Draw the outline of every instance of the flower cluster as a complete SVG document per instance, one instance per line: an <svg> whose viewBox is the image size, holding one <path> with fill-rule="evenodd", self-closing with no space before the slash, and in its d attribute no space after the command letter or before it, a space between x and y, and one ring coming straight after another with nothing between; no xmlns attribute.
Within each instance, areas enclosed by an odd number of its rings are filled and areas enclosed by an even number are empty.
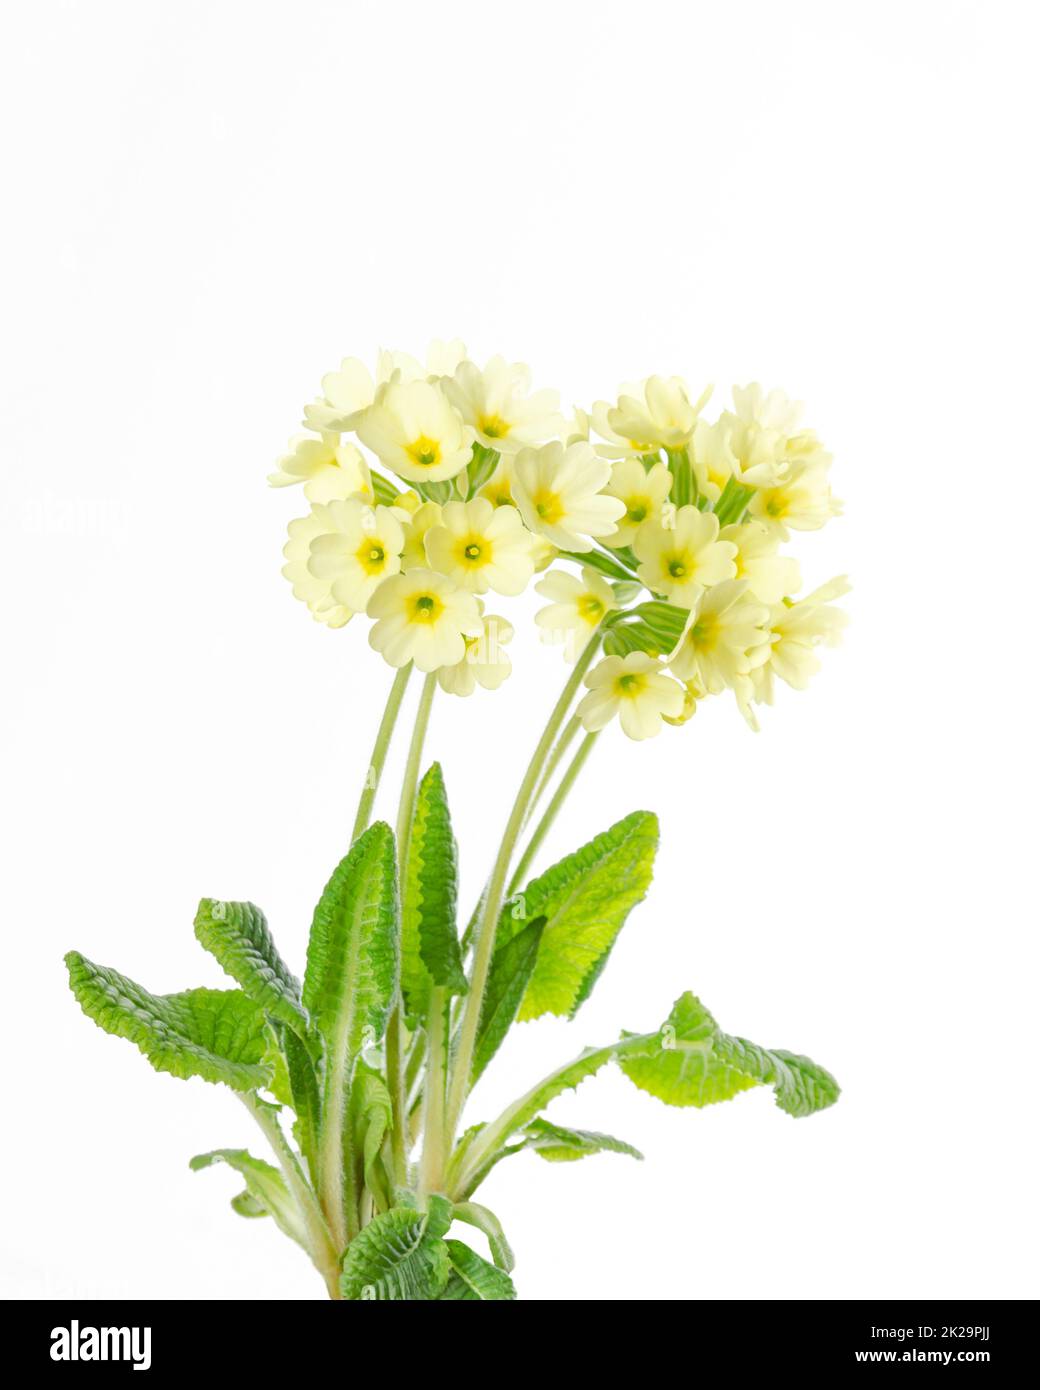
<svg viewBox="0 0 1040 1390"><path fill-rule="evenodd" d="M337 628L361 612L373 620L368 641L394 668L413 664L455 695L499 686L510 673L511 623L486 609L490 596L516 597L531 584L549 603L535 615L544 640L562 645L567 660L581 663L587 692L576 711L586 730L596 732L616 716L627 735L640 740L689 719L702 699L729 689L753 728L755 704L772 702L776 677L800 690L818 665L815 647L837 641L846 617L832 602L849 588L841 577L799 598L799 563L780 549L794 531L817 530L840 511L828 483L831 458L813 432L800 428L800 408L779 391L734 387L731 405L712 423L702 417L711 390L695 397L680 378L654 376L565 419L556 391L532 390L529 369L496 356L480 368L459 342L434 343L424 364L407 354L382 352L373 371L352 357L322 379L320 396L304 409L306 434L295 438L270 479L273 486L302 484L312 509L290 525L283 572L316 619Z"/></svg>

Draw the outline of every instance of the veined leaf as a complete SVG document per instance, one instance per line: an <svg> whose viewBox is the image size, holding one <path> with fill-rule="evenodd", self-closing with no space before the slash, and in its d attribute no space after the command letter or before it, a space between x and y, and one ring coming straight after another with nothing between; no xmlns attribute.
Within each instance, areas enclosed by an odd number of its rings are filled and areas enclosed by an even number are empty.
<svg viewBox="0 0 1040 1390"><path fill-rule="evenodd" d="M435 762L424 776L417 791L406 878L402 891L402 954L401 981L407 1014L414 1019L425 1019L431 989L434 984L453 994L463 994L467 988L456 925L457 855L441 768Z"/></svg>
<svg viewBox="0 0 1040 1390"><path fill-rule="evenodd" d="M343 1261L340 1285L343 1299L385 1301L436 1300L448 1282L451 1266L446 1242L428 1231L428 1214L404 1207L395 1207L375 1217L348 1246Z"/></svg>
<svg viewBox="0 0 1040 1390"><path fill-rule="evenodd" d="M108 967L97 965L73 950L65 958L72 990L83 1011L105 1031L133 1042L155 1068L183 1079L194 1076L244 1091L266 1085L272 1072L265 1062L264 1011L240 990L221 991L202 988L169 995L154 995L129 978Z"/></svg>
<svg viewBox="0 0 1040 1390"><path fill-rule="evenodd" d="M377 822L360 836L337 867L316 908L309 941L303 1000L325 1044L321 1114L322 1130L318 1156L319 1182L326 1211L335 1212L342 1201L343 1178L350 1182L354 1174L343 1172L343 1150L348 1092L357 1060L364 1046L378 1041L383 1035L398 981L398 905L394 838L386 823ZM333 1223L333 1236L344 1245L346 1231Z"/></svg>
<svg viewBox="0 0 1040 1390"><path fill-rule="evenodd" d="M507 1301L516 1299L516 1291L508 1274L485 1260L463 1242L452 1239L445 1242L451 1266L450 1276L443 1291L439 1296L440 1300L463 1301Z"/></svg>
<svg viewBox="0 0 1040 1390"><path fill-rule="evenodd" d="M383 1034L396 982L398 953L396 874L393 835L386 823L376 822L358 839L334 872L316 908L309 938L303 1000L330 1054L345 1053L355 1057L367 1041L376 1042Z"/></svg>
<svg viewBox="0 0 1040 1390"><path fill-rule="evenodd" d="M380 1159L382 1144L390 1128L392 1119L392 1106L390 1094L381 1074L359 1060L351 1089L350 1102L350 1122L354 1128L354 1149L360 1168L358 1176L369 1189L375 1193L383 1207L390 1205L390 1189Z"/></svg>
<svg viewBox="0 0 1040 1390"><path fill-rule="evenodd" d="M516 898L507 904L499 924L499 950L538 915L547 919L534 969L518 1013L520 1022L550 1013L572 1017L587 998L631 909L644 897L650 882L658 837L658 819L651 812L634 812L532 881L518 898L523 907L519 919L515 916Z"/></svg>
<svg viewBox="0 0 1040 1390"><path fill-rule="evenodd" d="M241 1175L246 1180L246 1192L231 1200L235 1210L244 1215L270 1214L282 1231L306 1249L306 1237L299 1213L289 1193L279 1170L268 1163L254 1157L247 1150L221 1149L198 1155L192 1158L189 1165L194 1172L218 1163L225 1163Z"/></svg>
<svg viewBox="0 0 1040 1390"><path fill-rule="evenodd" d="M204 897L200 902L194 923L196 936L202 945L213 954L227 974L237 982L248 996L290 1027L302 1032L306 1027L306 1019L301 1008L299 983L280 956L275 946L264 913L250 902L226 902Z"/></svg>
<svg viewBox="0 0 1040 1390"><path fill-rule="evenodd" d="M562 1162L575 1161L599 1152L613 1152L623 1154L642 1160L643 1154L631 1145L609 1135L597 1132L564 1128L539 1117L526 1126L527 1146L532 1149L542 1158L551 1162Z"/></svg>
<svg viewBox="0 0 1040 1390"><path fill-rule="evenodd" d="M472 1085L479 1078L500 1046L517 1015L523 997L533 973L546 920L543 915L529 922L500 948L495 951L481 1008L480 1018L473 1058Z"/></svg>
<svg viewBox="0 0 1040 1390"><path fill-rule="evenodd" d="M320 1134L321 1104L318 1079L314 1063L306 1045L290 1027L281 1029L281 1040L292 1107L296 1115L293 1134L306 1161L312 1180L317 1182L317 1157Z"/></svg>
<svg viewBox="0 0 1040 1390"><path fill-rule="evenodd" d="M688 992L679 998L661 1031L635 1055L618 1057L622 1071L639 1087L671 1105L700 1107L727 1100L756 1085L772 1085L780 1108L799 1118L835 1103L840 1090L832 1075L808 1059L779 1051L771 1051L722 1032L712 1015L692 993Z"/></svg>

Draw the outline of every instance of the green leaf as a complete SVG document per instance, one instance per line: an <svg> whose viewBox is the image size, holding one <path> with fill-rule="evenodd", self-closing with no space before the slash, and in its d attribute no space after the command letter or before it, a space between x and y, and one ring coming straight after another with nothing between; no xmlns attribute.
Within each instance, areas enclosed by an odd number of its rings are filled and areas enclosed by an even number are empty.
<svg viewBox="0 0 1040 1390"><path fill-rule="evenodd" d="M602 1069L620 1051L630 1051L642 1045L644 1040L632 1038L604 1047L586 1049L577 1057L545 1077L489 1124L474 1127L462 1136L451 1163L451 1189L462 1202L468 1199L498 1161L509 1154L521 1151L526 1145L526 1138L511 1148L504 1147L512 1135L526 1126L554 1099Z"/></svg>
<svg viewBox="0 0 1040 1390"><path fill-rule="evenodd" d="M624 1154L642 1161L643 1155L639 1150L625 1142L604 1133L564 1128L541 1118L533 1121L526 1127L527 1147L532 1149L542 1158L551 1162L575 1161L599 1152L612 1152Z"/></svg>
<svg viewBox="0 0 1040 1390"><path fill-rule="evenodd" d="M494 954L482 1003L476 1043L474 1049L471 1085L475 1083L499 1048L516 1016L525 991L533 973L546 920L544 916L538 916L524 926Z"/></svg>
<svg viewBox="0 0 1040 1390"><path fill-rule="evenodd" d="M445 1288L439 1296L441 1300L466 1301L507 1301L516 1299L516 1291L508 1274L488 1262L463 1242L452 1239L445 1242L451 1266L451 1272Z"/></svg>
<svg viewBox="0 0 1040 1390"><path fill-rule="evenodd" d="M500 948L538 915L547 918L534 970L518 1014L520 1022L549 1013L572 1017L588 996L631 909L644 897L651 880L658 835L658 820L651 812L634 812L529 883L520 896L522 911L517 919L515 899L506 905L499 926Z"/></svg>
<svg viewBox="0 0 1040 1390"><path fill-rule="evenodd" d="M268 1084L272 1071L265 1061L264 1011L239 990L221 991L201 988L170 995L154 995L129 978L108 967L97 965L73 950L65 956L72 990L83 1011L105 1031L133 1042L156 1069L183 1079L194 1076L244 1092Z"/></svg>
<svg viewBox="0 0 1040 1390"><path fill-rule="evenodd" d="M383 1142L390 1129L392 1120L392 1106L390 1094L380 1073L359 1060L350 1093L350 1122L353 1126L355 1139L354 1150L360 1165L359 1180L376 1195L380 1204L384 1207L389 1205L390 1189L380 1158Z"/></svg>
<svg viewBox="0 0 1040 1390"><path fill-rule="evenodd" d="M347 1300L404 1301L428 1301L437 1299L447 1283L452 1268L446 1243L428 1230L429 1215L406 1207L396 1207L375 1217L348 1246L344 1257L340 1282L343 1298Z"/></svg>
<svg viewBox="0 0 1040 1390"><path fill-rule="evenodd" d="M240 1174L246 1180L246 1192L232 1199L232 1205L239 1214L252 1216L269 1213L282 1231L306 1249L306 1236L297 1208L289 1193L279 1170L268 1163L254 1157L247 1150L221 1149L194 1156L188 1165L195 1172L218 1163L224 1163Z"/></svg>
<svg viewBox="0 0 1040 1390"><path fill-rule="evenodd" d="M374 1043L382 1037L396 984L398 952L396 871L393 835L386 823L378 822L361 835L333 873L315 910L308 946L303 1002L325 1043L330 1057L345 1055L356 1057L366 1043Z"/></svg>
<svg viewBox="0 0 1040 1390"><path fill-rule="evenodd" d="M356 1063L363 1047L381 1039L398 984L398 905L394 838L387 824L378 821L360 836L334 872L316 908L309 939L303 1000L325 1045L321 1115L322 1128L318 1158L319 1180L326 1209L340 1201L343 1180L352 1181L353 1173L342 1168L347 1098Z"/></svg>
<svg viewBox="0 0 1040 1390"><path fill-rule="evenodd" d="M284 1028L280 1034L292 1107L296 1115L293 1133L301 1152L305 1158L312 1180L317 1182L317 1159L321 1120L321 1103L318 1079L314 1063L305 1043L289 1028Z"/></svg>
<svg viewBox="0 0 1040 1390"><path fill-rule="evenodd" d="M247 995L288 1026L302 1032L306 1030L306 1019L301 1008L299 983L280 956L275 946L264 913L250 902L228 902L206 898L200 901L194 924L197 939L217 960L228 975L235 979Z"/></svg>
<svg viewBox="0 0 1040 1390"><path fill-rule="evenodd" d="M248 1190L245 1190L230 1199L230 1204L233 1210L240 1216L251 1219L267 1217L270 1213L257 1199L252 1196Z"/></svg>
<svg viewBox="0 0 1040 1390"><path fill-rule="evenodd" d="M417 791L406 879L402 893L402 957L401 980L407 1015L413 1020L426 1018L430 990L434 984L453 994L465 993L467 986L456 926L457 854L440 764L434 763L424 776Z"/></svg>
<svg viewBox="0 0 1040 1390"><path fill-rule="evenodd" d="M494 1263L507 1273L511 1272L515 1263L513 1252L498 1218L489 1208L474 1202L462 1202L454 1205L454 1218L481 1230L487 1239Z"/></svg>
<svg viewBox="0 0 1040 1390"><path fill-rule="evenodd" d="M780 1109L800 1118L835 1103L840 1090L832 1075L808 1059L780 1051L771 1051L722 1032L712 1015L692 993L687 992L678 999L664 1026L637 1055L618 1057L622 1071L640 1088L671 1105L700 1107L724 1101L759 1084L773 1086Z"/></svg>

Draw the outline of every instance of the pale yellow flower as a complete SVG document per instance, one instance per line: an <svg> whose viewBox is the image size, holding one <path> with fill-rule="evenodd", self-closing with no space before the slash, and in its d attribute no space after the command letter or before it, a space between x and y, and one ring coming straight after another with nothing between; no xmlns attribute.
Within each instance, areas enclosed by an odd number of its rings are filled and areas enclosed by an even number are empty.
<svg viewBox="0 0 1040 1390"><path fill-rule="evenodd" d="M267 476L270 486L281 487L303 483L305 496L315 504L357 496L373 500L370 472L363 456L354 444L340 444L336 435L323 435L319 437L299 436L290 441L290 451L277 461L277 471Z"/></svg>
<svg viewBox="0 0 1040 1390"><path fill-rule="evenodd" d="M484 593L491 589L502 595L516 595L522 592L534 573L532 538L515 506L496 507L487 499L479 497L468 502L449 502L443 506L440 523L429 530L424 541L429 566L450 578L461 587L475 593Z"/></svg>
<svg viewBox="0 0 1040 1390"><path fill-rule="evenodd" d="M685 608L694 608L707 587L732 578L736 571L735 563L736 547L730 541L720 540L718 519L711 513L702 513L695 506L686 505L665 516L664 521L649 521L640 526L634 539L633 548L640 562L637 573L640 579L652 592L665 595L674 603Z"/></svg>
<svg viewBox="0 0 1040 1390"><path fill-rule="evenodd" d="M424 568L428 567L425 543L426 537L431 529L441 524L442 507L434 502L425 502L413 509L403 522L404 532L404 546L401 558L401 568L404 573L415 568Z"/></svg>
<svg viewBox="0 0 1040 1390"><path fill-rule="evenodd" d="M292 587L293 595L305 603L316 620L334 628L343 627L354 614L352 609L337 603L332 595L330 581L316 579L309 570L310 548L312 540L326 532L331 526L325 505L317 504L306 517L291 520L288 527L288 539L282 552L287 562L281 571Z"/></svg>
<svg viewBox="0 0 1040 1390"><path fill-rule="evenodd" d="M574 407L573 415L570 420L565 421L561 433L562 442L566 445L578 442L590 442L590 415L580 407Z"/></svg>
<svg viewBox="0 0 1040 1390"><path fill-rule="evenodd" d="M434 482L452 478L470 462L474 433L448 399L441 386L421 380L406 383L393 381L379 390L375 403L367 409L357 424L358 438L376 454L384 465L411 482Z"/></svg>
<svg viewBox="0 0 1040 1390"><path fill-rule="evenodd" d="M604 495L601 490L609 481L611 465L596 456L589 443L577 442L566 447L558 440L536 449L522 450L514 459L512 490L515 502L530 530L544 536L561 550L584 552L593 549L591 538L612 536L616 531L616 523L624 513L624 504L616 498Z"/></svg>
<svg viewBox="0 0 1040 1390"><path fill-rule="evenodd" d="M514 454L522 448L539 445L560 432L564 423L559 411L559 397L556 391L543 390L530 394L530 371L524 364L508 364L502 356L491 358L482 372L471 360L459 363L452 379L443 381L444 390L467 424L471 426L481 444L502 454Z"/></svg>
<svg viewBox="0 0 1040 1390"><path fill-rule="evenodd" d="M338 370L322 377L322 396L305 408L305 424L316 431L338 433L355 430L363 413L375 401L379 388L394 380L405 383L428 378L451 377L466 354L465 345L458 339L447 342L435 340L431 343L425 368L411 355L401 352L383 350L379 352L374 373L358 358L344 358Z"/></svg>
<svg viewBox="0 0 1040 1390"><path fill-rule="evenodd" d="M758 383L733 388L734 410L723 412L714 424L698 420L692 440L690 456L700 490L713 503L730 478L746 487L769 488L781 485L788 476L791 465L797 463L827 467L831 459L812 432L797 429L803 407L777 389L766 393Z"/></svg>
<svg viewBox="0 0 1040 1390"><path fill-rule="evenodd" d="M607 409L606 423L614 435L627 440L632 448L640 454L651 453L659 448L678 449L685 447L692 435L699 413L711 394L710 386L696 402L691 403L684 381L677 377L650 376L639 389L621 393L616 406ZM594 422L597 413L594 406Z"/></svg>
<svg viewBox="0 0 1040 1390"><path fill-rule="evenodd" d="M374 402L378 389L393 379L406 382L421 379L424 373L421 365L407 353L379 351L374 375L358 358L344 358L338 370L322 377L322 396L304 408L305 424L316 431L338 433L354 430L364 412Z"/></svg>
<svg viewBox="0 0 1040 1390"><path fill-rule="evenodd" d="M477 685L490 690L497 689L511 673L512 667L510 659L503 649L514 635L513 626L505 618L490 614L482 615L483 631L480 637L465 637L466 649L464 658L456 665L443 667L438 671L438 683L447 693L463 696L472 694Z"/></svg>
<svg viewBox="0 0 1040 1390"><path fill-rule="evenodd" d="M590 438L589 425L601 439L593 445L598 456L613 460L640 460L646 455L659 455L659 447L647 441L633 441L616 432L610 425L609 414L615 408L608 401L595 401L588 416L584 420L584 438ZM619 396L623 398L639 397L643 389L639 384L627 384L620 387Z"/></svg>
<svg viewBox="0 0 1040 1390"><path fill-rule="evenodd" d="M695 609L691 611L683 637L667 661L672 672L684 682L692 682L707 694L718 694L728 686L734 686L754 668L768 659L770 638L766 625L771 610L748 595L746 583L731 579L706 591Z"/></svg>
<svg viewBox="0 0 1040 1390"><path fill-rule="evenodd" d="M823 448L814 432L798 428L804 408L801 403L790 400L782 390L775 389L766 393L758 383L752 383L745 387L733 387L734 414L744 427L751 426L771 432L778 440L778 455L790 463L799 458L802 462L829 465L831 457Z"/></svg>
<svg viewBox="0 0 1040 1390"><path fill-rule="evenodd" d="M553 570L535 585L535 591L551 602L535 614L542 641L551 644L563 644L565 659L575 661L592 634L607 613L617 607L615 596L608 582L594 569L583 565L580 578L562 570Z"/></svg>
<svg viewBox="0 0 1040 1390"><path fill-rule="evenodd" d="M588 672L584 679L589 692L578 705L576 712L587 732L599 731L617 715L625 735L637 741L659 734L664 718L678 719L683 712L685 703L683 687L666 673L660 663L643 652L637 651L626 655L605 657Z"/></svg>
<svg viewBox="0 0 1040 1390"><path fill-rule="evenodd" d="M430 378L451 378L467 356L466 345L459 339L445 341L436 339L431 342L427 355L427 373Z"/></svg>
<svg viewBox="0 0 1040 1390"><path fill-rule="evenodd" d="M784 539L788 538L790 530L817 530L841 511L840 503L832 496L826 464L797 461L790 465L785 479L774 486L756 490L749 503L748 512Z"/></svg>
<svg viewBox="0 0 1040 1390"><path fill-rule="evenodd" d="M801 582L798 562L794 557L779 555L779 534L756 521L750 521L743 524L735 524L722 528L720 539L732 542L736 547L735 561L737 578L747 582L749 593L763 603L772 605L780 602L785 596L797 592Z"/></svg>
<svg viewBox="0 0 1040 1390"><path fill-rule="evenodd" d="M811 677L821 667L815 648L820 645L836 646L839 642L849 616L831 602L849 592L850 586L846 577L840 576L798 600L787 600L771 607L767 621L770 638L767 661L752 672L755 702L772 704L774 694L774 675L796 690L805 690Z"/></svg>
<svg viewBox="0 0 1040 1390"><path fill-rule="evenodd" d="M515 505L513 494L513 474L511 462L502 458L491 477L479 490L477 495L488 500L496 507L510 505Z"/></svg>
<svg viewBox="0 0 1040 1390"><path fill-rule="evenodd" d="M329 502L323 513L325 529L311 540L309 570L314 579L328 583L335 601L357 611L362 611L380 582L400 571L404 536L400 519L390 507L372 506L358 500Z"/></svg>
<svg viewBox="0 0 1040 1390"><path fill-rule="evenodd" d="M370 598L366 611L375 621L369 635L369 644L393 666L400 667L411 661L421 670L427 673L458 664L466 655L466 638L481 638L484 631L477 600L474 595L453 585L446 577L427 569L415 569L406 574L395 575L380 584Z"/></svg>
<svg viewBox="0 0 1040 1390"><path fill-rule="evenodd" d="M609 481L604 490L606 494L619 498L625 504L625 514L617 524L617 531L607 542L612 548L626 547L631 545L640 526L646 521L659 521L672 485L672 474L662 461L652 465L648 471L640 459L628 459L614 463Z"/></svg>
<svg viewBox="0 0 1040 1390"><path fill-rule="evenodd" d="M734 415L725 413L714 424L698 421L689 450L689 457L700 492L713 504L731 478L745 487L760 487L775 484L787 471L787 462L779 454L780 443L771 433L740 427Z"/></svg>

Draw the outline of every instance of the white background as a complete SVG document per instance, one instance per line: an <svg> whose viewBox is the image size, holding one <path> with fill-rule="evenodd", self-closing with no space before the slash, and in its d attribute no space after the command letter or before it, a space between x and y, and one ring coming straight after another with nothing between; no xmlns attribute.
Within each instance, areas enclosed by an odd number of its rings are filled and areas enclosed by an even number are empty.
<svg viewBox="0 0 1040 1390"><path fill-rule="evenodd" d="M132 1047L91 1027L66 992L61 956L71 945L164 991L224 980L191 936L198 896L249 897L263 905L297 969L316 892L343 850L389 675L355 627L334 634L311 622L278 573L285 525L305 504L263 481L321 378L341 357L461 334L479 359L500 350L584 405L653 370L727 387L754 378L797 395L832 451L846 517L797 543L809 584L849 571L853 625L808 693L781 699L754 737L726 697L648 746L606 735L550 847L561 854L636 806L659 810L664 829L655 882L579 1021L520 1029L473 1103L478 1119L585 1044L658 1024L681 989L697 990L729 1030L816 1056L844 1083L839 1106L794 1123L762 1091L704 1112L667 1110L610 1071L556 1103L552 1115L623 1135L648 1155L553 1167L526 1155L500 1167L485 1191L517 1246L520 1295L540 1299L1036 1297L1036 408L1035 13L1028 3L184 3L20 3L5 8L0 98L5 139L3 274L4 924L4 1293L15 1296L322 1297L321 1281L271 1226L232 1215L233 1175L187 1171L193 1152L261 1141L228 1091L154 1075ZM565 668L523 621L506 689L436 708L429 753L444 762L462 845L467 902L487 870L515 785Z"/></svg>

